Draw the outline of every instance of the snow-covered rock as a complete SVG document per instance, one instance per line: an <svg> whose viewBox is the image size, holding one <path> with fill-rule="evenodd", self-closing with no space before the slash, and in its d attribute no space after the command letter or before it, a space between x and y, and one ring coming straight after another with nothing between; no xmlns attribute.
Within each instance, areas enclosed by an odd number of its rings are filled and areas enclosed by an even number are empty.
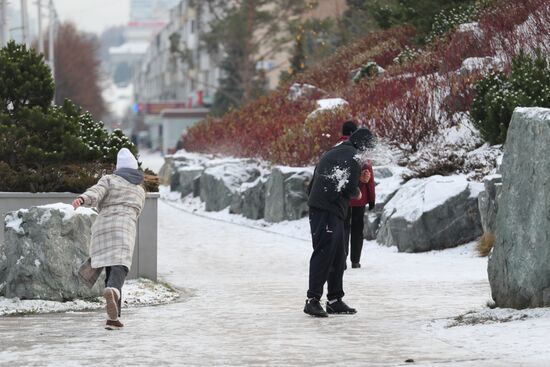
<svg viewBox="0 0 550 367"><path fill-rule="evenodd" d="M478 204L480 212L482 226L484 233L488 233L495 234L496 217L498 209L498 204L502 190L502 177L499 173L485 177L484 184L485 190L481 192L478 198Z"/></svg>
<svg viewBox="0 0 550 367"><path fill-rule="evenodd" d="M364 231L363 229L364 238L368 240L372 240L376 239L380 227L380 223L384 207L395 194L405 181L402 174L409 172L408 170L400 167L390 166L378 166L373 168L375 183L376 204L374 211L366 211L364 219Z"/></svg>
<svg viewBox="0 0 550 367"><path fill-rule="evenodd" d="M477 71L484 71L486 72L490 70L502 70L504 65L503 61L497 58L493 57L470 57L463 60L462 65L460 69L460 73L464 75Z"/></svg>
<svg viewBox="0 0 550 367"><path fill-rule="evenodd" d="M251 182L260 176L261 172L256 166L252 165L250 160L241 160L234 163L230 162L223 164L216 165L206 168L200 177L200 199L205 202L205 207L207 211L218 211L223 209L231 204L235 193L239 191L242 184L246 182Z"/></svg>
<svg viewBox="0 0 550 367"><path fill-rule="evenodd" d="M377 238L378 242L390 246L397 245L399 252L419 252L454 247L472 240L481 235L481 227L480 216L477 203L478 196L482 189L482 183L468 182L465 176L433 176L426 179L413 179L404 184L384 207L379 232Z"/></svg>
<svg viewBox="0 0 550 367"><path fill-rule="evenodd" d="M284 220L295 220L307 215L309 209L307 205L307 188L313 175L313 168L293 168L280 166L276 166L272 170L269 178L266 184L265 209L265 220L269 222L280 222Z"/></svg>
<svg viewBox="0 0 550 367"><path fill-rule="evenodd" d="M179 187L179 179L178 170L183 167L193 167L202 166L213 160L213 156L204 154L191 153L184 150L181 150L172 155L166 155L164 158L165 162L159 170L159 181L160 185L170 185L176 191Z"/></svg>
<svg viewBox="0 0 550 367"><path fill-rule="evenodd" d="M289 89L288 99L292 101L307 100L316 99L324 95L326 92L321 89L309 84L303 83L305 84L294 83Z"/></svg>
<svg viewBox="0 0 550 367"><path fill-rule="evenodd" d="M52 300L57 301L69 300L77 298L85 298L96 297L100 294L101 279L91 291L79 281L78 274L79 267L88 256L88 248L91 235L91 226L97 214L90 209L80 208L75 211L70 205L62 204L55 204L43 206L33 207L27 210L23 209L6 214L4 226L5 234L5 242L0 249L0 258L4 259L4 265L6 269L0 281L4 296L11 298Z"/></svg>
<svg viewBox="0 0 550 367"><path fill-rule="evenodd" d="M494 247L489 259L488 273L493 298L498 307L518 308L550 306L550 267L548 263L550 256L550 218L548 208L550 208L550 144L550 109L538 108L517 108L514 112L508 132L501 169L503 184L497 215Z"/></svg>
<svg viewBox="0 0 550 367"><path fill-rule="evenodd" d="M319 113L323 112L324 111L328 111L347 106L350 104L348 102L341 98L330 98L328 99L323 99L317 100L316 105L317 103L317 108L307 116L308 119L313 117Z"/></svg>
<svg viewBox="0 0 550 367"><path fill-rule="evenodd" d="M204 167L200 166L182 166L177 169L173 177L171 187L171 191L179 191L182 197L186 196L193 193L193 184L194 180L200 176L204 170Z"/></svg>
<svg viewBox="0 0 550 367"><path fill-rule="evenodd" d="M478 22L472 22L470 23L464 23L459 25L457 29L458 34L459 33L472 33L480 37L483 35L483 31L480 26Z"/></svg>

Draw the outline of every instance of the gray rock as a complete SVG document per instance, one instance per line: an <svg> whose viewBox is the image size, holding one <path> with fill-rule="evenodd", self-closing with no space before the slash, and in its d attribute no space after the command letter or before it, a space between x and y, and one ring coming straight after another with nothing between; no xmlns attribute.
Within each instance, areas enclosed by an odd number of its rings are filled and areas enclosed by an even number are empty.
<svg viewBox="0 0 550 367"><path fill-rule="evenodd" d="M382 213L378 211L366 211L364 218L364 226L363 235L366 240L370 241L376 239L379 230Z"/></svg>
<svg viewBox="0 0 550 367"><path fill-rule="evenodd" d="M204 170L204 167L198 166L185 166L179 168L174 176L177 177L178 184L177 189L172 188L172 191L180 191L182 198L194 192L194 188L193 184L195 179L200 178L200 176Z"/></svg>
<svg viewBox="0 0 550 367"><path fill-rule="evenodd" d="M280 222L289 219L298 219L308 214L307 201L307 187L312 176L312 170L308 168L300 168L274 167L271 172L266 184L265 211L264 217L267 222Z"/></svg>
<svg viewBox="0 0 550 367"><path fill-rule="evenodd" d="M433 176L426 179L413 179L404 184L390 201L385 205L377 238L378 242L389 246L396 245L400 252L420 252L454 247L479 237L482 233L480 217L477 202L478 195L482 188L482 184L478 183L468 182L464 176L453 176L449 177Z"/></svg>
<svg viewBox="0 0 550 367"><path fill-rule="evenodd" d="M243 197L242 192L238 191L233 193L233 195L229 208L229 213L234 214L242 214L243 201Z"/></svg>
<svg viewBox="0 0 550 367"><path fill-rule="evenodd" d="M518 308L550 306L550 217L548 209L550 205L550 185L548 185L550 174L550 109L534 108L517 108L514 112L508 132L501 169L503 184L496 221L495 242L489 259L488 272L493 299L498 307Z"/></svg>
<svg viewBox="0 0 550 367"><path fill-rule="evenodd" d="M194 179L193 180L192 184L193 188L193 197L200 197L200 176L198 176Z"/></svg>
<svg viewBox="0 0 550 367"><path fill-rule="evenodd" d="M7 274L7 260L3 243L0 242L0 296L4 296L5 283L5 279Z"/></svg>
<svg viewBox="0 0 550 367"><path fill-rule="evenodd" d="M373 167L373 171L375 180L379 180L391 177L393 176L393 172L387 167L381 166L377 167Z"/></svg>
<svg viewBox="0 0 550 367"><path fill-rule="evenodd" d="M292 101L310 100L314 100L319 98L325 94L326 92L312 85L303 83L305 84L294 83L289 89L288 97L287 98Z"/></svg>
<svg viewBox="0 0 550 367"><path fill-rule="evenodd" d="M309 170L295 173L286 179L284 183L285 187L284 193L285 199L284 201L285 205L285 220L296 220L308 215L309 209L307 203L308 199L308 195L307 191L309 183L312 178L312 174Z"/></svg>
<svg viewBox="0 0 550 367"><path fill-rule="evenodd" d="M200 178L200 199L205 202L205 207L206 211L219 211L230 205L233 199L234 193L238 192L242 183L255 180L260 174L259 169L249 165L244 162L239 163L229 163L211 167L205 169Z"/></svg>
<svg viewBox="0 0 550 367"><path fill-rule="evenodd" d="M259 177L256 181L247 184L243 184L242 193L243 202L242 209L242 213L244 217L256 220L264 217L265 203L266 179Z"/></svg>
<svg viewBox="0 0 550 367"><path fill-rule="evenodd" d="M71 206L62 204L56 204L49 206L33 207L28 210L21 210L13 212L7 214L5 220L5 242L2 247L0 257L5 258L6 271L2 282L5 296L9 298L53 300L58 301L96 297L100 295L104 277L98 281L92 291L80 282L78 275L79 266L85 261L89 254L88 250L91 234L91 227L96 215L89 209L79 209L76 213Z"/></svg>
<svg viewBox="0 0 550 367"><path fill-rule="evenodd" d="M488 233L495 234L496 216L498 208L498 203L502 189L502 175L492 175L486 177L484 181L485 190L479 194L478 203L480 213L482 226L484 233Z"/></svg>
<svg viewBox="0 0 550 367"><path fill-rule="evenodd" d="M165 162L160 169L158 174L159 176L159 184L162 185L171 185L172 183L172 177L175 171L175 169L173 163L173 159L170 157L165 157Z"/></svg>

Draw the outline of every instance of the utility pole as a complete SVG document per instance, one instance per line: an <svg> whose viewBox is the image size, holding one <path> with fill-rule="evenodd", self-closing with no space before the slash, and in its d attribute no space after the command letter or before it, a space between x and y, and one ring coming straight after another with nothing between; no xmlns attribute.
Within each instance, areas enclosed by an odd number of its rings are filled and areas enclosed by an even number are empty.
<svg viewBox="0 0 550 367"><path fill-rule="evenodd" d="M23 42L28 48L29 44L29 20L28 15L27 0L21 0L21 18L22 36Z"/></svg>
<svg viewBox="0 0 550 367"><path fill-rule="evenodd" d="M42 2L41 0L37 0L38 14L38 52L44 54L44 38L42 30Z"/></svg>
<svg viewBox="0 0 550 367"><path fill-rule="evenodd" d="M8 11L7 4L8 6L7 0L0 0L0 47L4 47L8 42L10 37L9 34L9 29L8 18L7 9Z"/></svg>
<svg viewBox="0 0 550 367"><path fill-rule="evenodd" d="M54 44L55 16L54 9L53 0L49 0L49 24L48 29L49 27L48 40L48 58L50 66L52 73L52 77L55 83L55 63Z"/></svg>

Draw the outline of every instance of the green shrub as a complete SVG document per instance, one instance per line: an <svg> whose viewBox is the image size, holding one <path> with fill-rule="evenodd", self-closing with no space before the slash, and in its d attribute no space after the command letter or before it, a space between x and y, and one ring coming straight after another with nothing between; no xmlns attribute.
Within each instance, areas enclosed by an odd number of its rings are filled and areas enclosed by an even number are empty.
<svg viewBox="0 0 550 367"><path fill-rule="evenodd" d="M474 22L481 16L482 12L488 5L488 0L482 0L469 4L462 5L449 9L445 9L439 12L434 18L432 25L432 29L426 39L427 42L430 42L437 38L442 36L453 30L461 24Z"/></svg>
<svg viewBox="0 0 550 367"><path fill-rule="evenodd" d="M27 49L25 45L19 45L12 41L10 41L5 48L0 48L0 112L7 113L16 113L21 107L28 106L36 106L46 109L50 104L54 95L54 86L49 67L44 62L43 55L38 53L33 49Z"/></svg>
<svg viewBox="0 0 550 367"><path fill-rule="evenodd" d="M68 100L61 106L50 106L54 90L49 68L45 64L42 56L32 49L11 42L4 48L0 49L0 191L62 191L81 192L96 182L100 176L114 167L117 153L122 147L128 148L136 155L138 150L119 129L110 134L104 127L102 122L94 121L91 115Z"/></svg>
<svg viewBox="0 0 550 367"><path fill-rule="evenodd" d="M476 84L475 89L476 94L470 112L476 126L480 131L483 138L492 144L501 144L505 142L507 131L515 107L550 107L550 70L547 59L539 52L533 57L521 52L518 56L513 59L511 71L509 76L502 72L493 72Z"/></svg>

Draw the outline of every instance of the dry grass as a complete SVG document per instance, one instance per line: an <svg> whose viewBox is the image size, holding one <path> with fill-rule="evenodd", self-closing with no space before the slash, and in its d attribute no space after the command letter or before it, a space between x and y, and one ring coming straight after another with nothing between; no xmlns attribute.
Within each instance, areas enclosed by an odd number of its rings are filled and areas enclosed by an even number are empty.
<svg viewBox="0 0 550 367"><path fill-rule="evenodd" d="M492 249L494 244L495 238L494 234L490 233L484 233L480 239L476 247L476 249L481 257L484 257L488 256Z"/></svg>

